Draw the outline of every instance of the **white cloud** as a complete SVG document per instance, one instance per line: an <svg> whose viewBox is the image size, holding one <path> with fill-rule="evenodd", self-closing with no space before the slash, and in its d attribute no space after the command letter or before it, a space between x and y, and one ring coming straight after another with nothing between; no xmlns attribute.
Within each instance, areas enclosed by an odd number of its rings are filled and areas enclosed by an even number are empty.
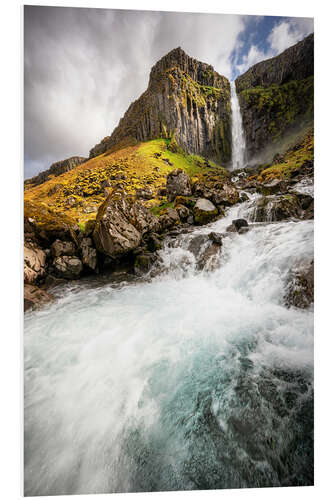
<svg viewBox="0 0 333 500"><path fill-rule="evenodd" d="M268 38L271 48L274 53L279 53L283 51L287 48L295 44L313 31L313 19L309 18L301 18L299 19L295 18L287 21L283 21L274 27Z"/></svg>

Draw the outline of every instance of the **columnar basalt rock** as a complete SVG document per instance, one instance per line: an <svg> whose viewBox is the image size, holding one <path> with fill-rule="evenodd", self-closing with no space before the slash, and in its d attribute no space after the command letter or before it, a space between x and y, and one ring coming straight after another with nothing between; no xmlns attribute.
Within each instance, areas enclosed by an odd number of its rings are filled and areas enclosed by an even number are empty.
<svg viewBox="0 0 333 500"><path fill-rule="evenodd" d="M60 175L71 170L81 164L88 160L87 158L78 156L74 156L54 163L46 170L41 172L36 176L29 179L25 180L25 186L30 185L38 185L43 183L47 181L51 175L55 177ZM54 192L62 187L61 185L57 185L53 187ZM52 192L49 194L53 194Z"/></svg>
<svg viewBox="0 0 333 500"><path fill-rule="evenodd" d="M263 155L266 150L271 150L274 143L278 145L279 141L283 139L288 131L301 130L313 122L313 82L314 60L314 35L312 34L275 57L259 63L253 66L247 71L236 79L235 83L240 105L247 148L247 156L249 160L259 155Z"/></svg>
<svg viewBox="0 0 333 500"><path fill-rule="evenodd" d="M111 136L104 139L90 151L90 158L100 154L126 138L131 138L137 141L145 141L159 137L172 138L187 152L193 154L200 154L208 158L224 162L229 161L231 152L231 126L230 85L228 79L218 74L212 66L198 61L188 56L180 47L173 50L155 64L151 71L148 88L139 99L132 103Z"/></svg>

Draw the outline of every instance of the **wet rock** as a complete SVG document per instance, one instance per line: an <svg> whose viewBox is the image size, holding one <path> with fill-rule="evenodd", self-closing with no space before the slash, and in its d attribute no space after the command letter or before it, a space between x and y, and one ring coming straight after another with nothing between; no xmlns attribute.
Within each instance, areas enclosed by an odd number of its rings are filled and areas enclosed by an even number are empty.
<svg viewBox="0 0 333 500"><path fill-rule="evenodd" d="M25 312L31 309L35 309L40 307L54 300L54 298L51 294L40 288L34 285L28 284L24 284L24 312Z"/></svg>
<svg viewBox="0 0 333 500"><path fill-rule="evenodd" d="M248 195L244 192L241 192L239 195L239 201L241 202L245 202L249 200L249 199Z"/></svg>
<svg viewBox="0 0 333 500"><path fill-rule="evenodd" d="M212 271L216 269L219 265L219 257L221 249L221 244L212 242L203 252L200 256L197 262L197 269L200 270Z"/></svg>
<svg viewBox="0 0 333 500"><path fill-rule="evenodd" d="M218 233L213 232L209 234L201 234L196 236L192 238L189 244L188 249L196 258L196 266L198 270L211 270L215 269L219 261L218 257L219 257L222 244L222 236Z"/></svg>
<svg viewBox="0 0 333 500"><path fill-rule="evenodd" d="M196 203L193 210L194 217L195 223L201 225L206 224L214 220L218 214L218 209L207 199L203 198L199 198Z"/></svg>
<svg viewBox="0 0 333 500"><path fill-rule="evenodd" d="M148 232L156 232L161 228L158 219L145 207L138 201L125 195L122 191L114 191L100 207L97 216L93 236L96 248L102 253L114 258L124 255L138 247L140 245L143 235Z"/></svg>
<svg viewBox="0 0 333 500"><path fill-rule="evenodd" d="M169 173L167 177L166 186L167 198L170 203L175 200L176 196L180 195L185 196L190 196L192 192L190 179L186 173L181 169L176 169Z"/></svg>
<svg viewBox="0 0 333 500"><path fill-rule="evenodd" d="M157 258L155 254L146 252L147 253L142 253L136 256L135 262L134 265L134 271L136 275L141 276L149 272L149 271L155 262L156 262Z"/></svg>
<svg viewBox="0 0 333 500"><path fill-rule="evenodd" d="M150 234L149 234L147 240L146 238L146 243L147 247L150 252L154 252L161 249L162 247L161 238L158 234L154 233Z"/></svg>
<svg viewBox="0 0 333 500"><path fill-rule="evenodd" d="M265 222L280 221L292 218L299 218L302 214L302 210L296 195L287 194L287 195L261 197L255 201L250 217L253 222Z"/></svg>
<svg viewBox="0 0 333 500"><path fill-rule="evenodd" d="M34 243L26 243L24 246L24 283L31 284L35 283L45 275L46 256L45 252Z"/></svg>
<svg viewBox="0 0 333 500"><path fill-rule="evenodd" d="M276 194L281 193L285 193L287 190L288 185L287 182L279 179L275 179L270 182L262 184L257 184L257 191L265 196L273 195Z"/></svg>
<svg viewBox="0 0 333 500"><path fill-rule="evenodd" d="M248 227L248 222L244 219L235 219L237 220L233 220L232 223L235 227L237 231L244 227Z"/></svg>
<svg viewBox="0 0 333 500"><path fill-rule="evenodd" d="M76 251L76 249L74 243L70 241L62 241L58 239L51 245L51 253L53 257L58 257L64 255L75 255Z"/></svg>
<svg viewBox="0 0 333 500"><path fill-rule="evenodd" d="M307 308L314 302L314 261L302 263L288 273L286 291L284 298L285 305L288 307L292 306L303 309Z"/></svg>
<svg viewBox="0 0 333 500"><path fill-rule="evenodd" d="M83 267L81 260L75 256L70 256L64 255L54 259L53 264L55 271L56 275L62 278L71 279L75 279L79 277L82 271Z"/></svg>
<svg viewBox="0 0 333 500"><path fill-rule="evenodd" d="M213 242L219 245L222 245L223 237L223 235L219 233L213 232L212 232L208 234L209 239Z"/></svg>

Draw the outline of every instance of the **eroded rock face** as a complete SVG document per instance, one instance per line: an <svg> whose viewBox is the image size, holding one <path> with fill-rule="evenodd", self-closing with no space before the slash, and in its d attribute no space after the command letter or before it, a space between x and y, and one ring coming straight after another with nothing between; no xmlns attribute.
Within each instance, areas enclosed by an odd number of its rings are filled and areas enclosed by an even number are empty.
<svg viewBox="0 0 333 500"><path fill-rule="evenodd" d="M228 80L214 71L213 67L189 57L180 47L173 50L156 63L151 71L148 88L139 99L132 103L110 137L107 137L90 151L90 158L100 154L126 138L132 138L137 141L146 141L163 136L167 138L173 136L178 144L188 153L197 154L224 162L229 161L231 152L231 124L230 85Z"/></svg>
<svg viewBox="0 0 333 500"><path fill-rule="evenodd" d="M26 243L24 247L24 283L30 284L34 284L41 278L45 275L46 254L43 250L36 245L32 243Z"/></svg>
<svg viewBox="0 0 333 500"><path fill-rule="evenodd" d="M54 300L54 298L51 294L40 288L36 286L29 284L24 284L24 310L25 312L31 309L34 309L42 306Z"/></svg>
<svg viewBox="0 0 333 500"><path fill-rule="evenodd" d="M69 279L77 279L80 275L83 269L83 266L81 261L78 257L74 256L70 256L64 255L54 259L53 264L56 273L58 277Z"/></svg>
<svg viewBox="0 0 333 500"><path fill-rule="evenodd" d="M189 176L181 169L176 169L169 173L167 177L166 185L166 189L167 197L168 201L171 202L175 200L177 196L191 196L192 192L191 187L191 182Z"/></svg>
<svg viewBox="0 0 333 500"><path fill-rule="evenodd" d="M148 232L156 232L160 226L157 218L145 207L141 203L134 199L126 196L121 191L114 191L100 207L97 215L95 229L94 227L93 237L97 250L113 258L117 258L126 254L135 249L140 245L143 235Z"/></svg>
<svg viewBox="0 0 333 500"><path fill-rule="evenodd" d="M201 225L206 224L214 220L218 214L218 209L207 199L203 198L199 198L196 203L193 210L195 223Z"/></svg>

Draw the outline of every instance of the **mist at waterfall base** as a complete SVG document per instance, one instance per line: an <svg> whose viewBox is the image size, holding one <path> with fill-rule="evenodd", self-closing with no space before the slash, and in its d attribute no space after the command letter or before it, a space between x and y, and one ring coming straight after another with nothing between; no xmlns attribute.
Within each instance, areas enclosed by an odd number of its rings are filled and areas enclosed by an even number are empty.
<svg viewBox="0 0 333 500"><path fill-rule="evenodd" d="M210 225L167 240L160 253L163 273L153 278L115 284L95 281L68 285L58 291L58 300L46 309L25 314L25 495L37 495L206 489L300 485L313 485L313 310L287 309L283 304L286 277L290 268L299 261L313 257L313 221L285 222L255 225L247 234L230 234L224 237L219 266L212 272L196 270L193 255L188 249L191 238L212 231L223 232L235 217L250 218L251 200L229 210L226 217Z"/></svg>

